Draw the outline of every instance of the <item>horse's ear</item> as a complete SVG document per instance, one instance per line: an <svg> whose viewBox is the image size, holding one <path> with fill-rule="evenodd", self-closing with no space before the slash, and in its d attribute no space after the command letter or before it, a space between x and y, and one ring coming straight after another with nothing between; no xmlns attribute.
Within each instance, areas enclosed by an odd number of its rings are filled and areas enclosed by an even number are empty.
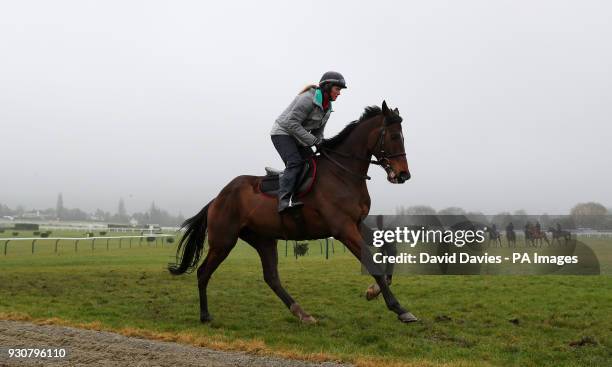
<svg viewBox="0 0 612 367"><path fill-rule="evenodd" d="M398 116L399 114L399 109L397 108L395 108L394 111Z"/></svg>
<svg viewBox="0 0 612 367"><path fill-rule="evenodd" d="M383 100L382 107L382 111L384 116L388 116L389 114L389 109L387 105L385 100Z"/></svg>

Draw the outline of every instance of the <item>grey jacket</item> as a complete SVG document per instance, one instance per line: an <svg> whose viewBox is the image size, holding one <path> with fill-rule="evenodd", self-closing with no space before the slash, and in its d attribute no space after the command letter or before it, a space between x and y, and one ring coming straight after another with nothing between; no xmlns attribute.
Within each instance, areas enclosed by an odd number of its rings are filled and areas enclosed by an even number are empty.
<svg viewBox="0 0 612 367"><path fill-rule="evenodd" d="M270 133L272 135L288 135L292 136L303 146L311 146L323 139L323 131L332 111L331 104L327 112L324 112L322 105L323 94L320 89L313 87L303 93L298 95L276 120Z"/></svg>

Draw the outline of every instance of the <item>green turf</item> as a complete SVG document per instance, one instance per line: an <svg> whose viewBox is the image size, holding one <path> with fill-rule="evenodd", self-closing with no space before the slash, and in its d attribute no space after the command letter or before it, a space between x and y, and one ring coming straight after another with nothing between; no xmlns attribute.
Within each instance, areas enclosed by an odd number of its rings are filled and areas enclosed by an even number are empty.
<svg viewBox="0 0 612 367"><path fill-rule="evenodd" d="M68 243L55 255L52 242L47 246L42 242L33 256L27 243L9 248L7 257L0 253L0 312L22 312L37 318L57 317L75 322L99 321L109 328L135 327L160 332L187 332L202 336L213 335L230 341L240 339L261 339L270 347L311 353L324 352L350 360L357 357L454 363L529 366L612 366L612 276L399 276L394 279L393 289L401 302L423 321L415 324L401 324L386 308L381 298L367 303L362 294L372 279L361 274L357 261L337 244L335 253L326 261L317 242L311 242L309 255L295 260L290 249L286 258L284 242L279 242L280 275L286 288L299 303L320 321L316 326L300 325L263 281L258 256L247 244L239 243L211 280L209 291L210 310L215 319L211 325L201 325L198 320L198 299L194 273L174 278L165 271L165 265L173 258L174 246L167 244L157 247L144 243L123 249L100 242L93 251L85 244L77 251ZM588 336L596 342L582 346L569 345Z"/></svg>

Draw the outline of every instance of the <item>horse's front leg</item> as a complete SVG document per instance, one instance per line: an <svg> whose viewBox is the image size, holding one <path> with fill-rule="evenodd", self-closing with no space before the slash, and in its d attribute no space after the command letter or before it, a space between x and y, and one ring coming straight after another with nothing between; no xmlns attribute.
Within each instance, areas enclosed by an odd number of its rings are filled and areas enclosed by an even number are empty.
<svg viewBox="0 0 612 367"><path fill-rule="evenodd" d="M390 289L387 275L372 274L371 265L368 259L362 258L362 250L366 245L366 244L356 224L351 224L343 231L339 237L339 239L360 261L366 268L374 278L382 294L388 309L396 313L400 321L405 322L413 322L418 320L415 316L404 308L403 308Z"/></svg>

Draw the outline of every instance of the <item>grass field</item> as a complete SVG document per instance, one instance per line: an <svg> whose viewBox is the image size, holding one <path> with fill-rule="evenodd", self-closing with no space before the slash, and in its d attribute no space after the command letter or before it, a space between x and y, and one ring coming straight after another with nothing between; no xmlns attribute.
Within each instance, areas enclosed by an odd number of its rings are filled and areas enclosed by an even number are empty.
<svg viewBox="0 0 612 367"><path fill-rule="evenodd" d="M0 317L40 320L50 319L71 324L89 323L97 328L204 345L315 358L330 358L356 362L363 365L396 362L414 365L608 366L612 364L612 276L399 276L394 279L393 290L400 301L423 321L415 324L401 324L386 308L381 298L367 303L362 294L372 279L361 274L357 261L337 243L335 252L328 261L321 255L318 242L311 243L310 254L297 260L290 255L286 258L284 242L279 242L279 269L284 285L299 303L320 321L314 326L301 325L264 283L258 257L248 245L239 243L214 276L209 287L210 309L215 320L209 325L201 325L198 320L198 297L194 274L172 278L164 268L174 257L174 245L119 247L114 243L107 252L105 241L93 250L74 252L73 245L60 246L60 255L53 254L52 243L40 242L35 255L30 253L30 242L9 248L7 256L0 254Z"/></svg>

